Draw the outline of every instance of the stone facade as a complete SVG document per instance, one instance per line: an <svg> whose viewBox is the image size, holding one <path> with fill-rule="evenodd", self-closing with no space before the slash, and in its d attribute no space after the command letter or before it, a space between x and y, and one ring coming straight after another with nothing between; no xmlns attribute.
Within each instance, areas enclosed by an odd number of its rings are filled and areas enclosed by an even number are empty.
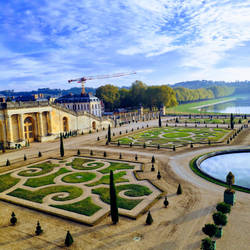
<svg viewBox="0 0 250 250"><path fill-rule="evenodd" d="M36 141L40 142L52 140L58 137L61 132L76 131L79 133L83 132L85 133L90 131L88 130L93 130L107 128L109 124L113 127L113 121L109 119L104 119L83 111L75 111L65 108L58 104L54 104L47 102L30 102L18 103L8 102L6 103L0 103L0 143L3 143L7 147L13 148L17 144L24 145L28 142Z"/></svg>

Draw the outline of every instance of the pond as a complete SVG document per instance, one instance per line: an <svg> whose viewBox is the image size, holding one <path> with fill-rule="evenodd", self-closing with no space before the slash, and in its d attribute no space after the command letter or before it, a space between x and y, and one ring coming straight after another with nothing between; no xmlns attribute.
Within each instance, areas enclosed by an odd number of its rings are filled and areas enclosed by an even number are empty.
<svg viewBox="0 0 250 250"><path fill-rule="evenodd" d="M232 101L216 104L201 108L200 110L204 112L226 113L243 114L250 114L250 96L243 96L241 97L236 99Z"/></svg>
<svg viewBox="0 0 250 250"><path fill-rule="evenodd" d="M243 187L250 188L250 152L243 152L239 153L234 153L218 155L208 158L201 162L200 167L201 170L211 176L215 178L225 182L227 174L231 171L234 174L235 178L235 184Z"/></svg>

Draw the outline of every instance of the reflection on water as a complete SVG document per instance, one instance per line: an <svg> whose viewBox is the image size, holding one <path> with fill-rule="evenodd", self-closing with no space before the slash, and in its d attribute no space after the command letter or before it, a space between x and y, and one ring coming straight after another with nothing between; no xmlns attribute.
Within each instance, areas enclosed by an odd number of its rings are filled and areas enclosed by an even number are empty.
<svg viewBox="0 0 250 250"><path fill-rule="evenodd" d="M225 181L226 181L226 176L229 172L230 171L234 174L235 178L235 184L245 187L250 188L250 153L246 152L248 153L236 153L220 155L215 156L207 159L203 161L200 165L200 169L211 176L220 180Z"/></svg>
<svg viewBox="0 0 250 250"><path fill-rule="evenodd" d="M244 96L246 97L237 98L236 100L224 103L212 105L199 109L204 112L208 112L225 113L246 114L250 114L250 96Z"/></svg>

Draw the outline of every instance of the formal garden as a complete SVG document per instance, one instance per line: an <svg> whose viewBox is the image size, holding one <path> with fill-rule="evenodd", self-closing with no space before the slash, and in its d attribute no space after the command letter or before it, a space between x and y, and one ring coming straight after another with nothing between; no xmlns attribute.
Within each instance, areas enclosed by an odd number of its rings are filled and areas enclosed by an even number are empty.
<svg viewBox="0 0 250 250"><path fill-rule="evenodd" d="M165 127L163 128L156 128L145 130L145 131L117 138L118 139L114 142L122 145L123 144L157 146L157 145L170 147L177 146L181 146L193 143L212 143L221 141L230 133L230 129L216 128L199 128L177 127Z"/></svg>
<svg viewBox="0 0 250 250"><path fill-rule="evenodd" d="M117 198L117 203L119 210L119 214L135 218L156 199L160 196L161 191L153 185L148 180L138 180L136 177L136 171L141 171L142 165L139 163L82 157L72 157L64 160L54 159L49 159L34 165L29 165L15 170L11 170L0 175L0 199L6 200L31 208L33 208L53 214L58 215L91 225L97 222L110 212L110 195L109 191L110 175L110 171L113 170L113 177L116 188Z"/></svg>

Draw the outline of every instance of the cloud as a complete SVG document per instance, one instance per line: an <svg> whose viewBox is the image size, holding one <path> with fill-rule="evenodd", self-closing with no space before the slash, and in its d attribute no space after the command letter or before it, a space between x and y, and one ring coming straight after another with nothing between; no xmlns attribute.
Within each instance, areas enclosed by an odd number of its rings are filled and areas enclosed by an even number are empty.
<svg viewBox="0 0 250 250"><path fill-rule="evenodd" d="M38 86L50 86L67 87L67 79L87 75L110 74L114 72L135 70L141 73L142 78L152 82L166 79L163 68L172 68L172 74L169 70L167 79L180 79L198 76L205 78L214 74L219 77L236 77L236 71L243 72L246 78L248 65L228 66L228 59L232 50L240 46L248 48L246 44L250 39L249 27L250 23L250 6L247 1L209 0L200 1L194 0L150 0L136 0L118 1L96 0L68 1L64 0L52 1L48 0L40 1L33 1L23 0L22 4L15 1L8 1L2 5L5 11L0 14L0 58L4 63L0 65L0 72L1 76L0 89L10 86ZM241 56L246 57L243 50Z"/></svg>

